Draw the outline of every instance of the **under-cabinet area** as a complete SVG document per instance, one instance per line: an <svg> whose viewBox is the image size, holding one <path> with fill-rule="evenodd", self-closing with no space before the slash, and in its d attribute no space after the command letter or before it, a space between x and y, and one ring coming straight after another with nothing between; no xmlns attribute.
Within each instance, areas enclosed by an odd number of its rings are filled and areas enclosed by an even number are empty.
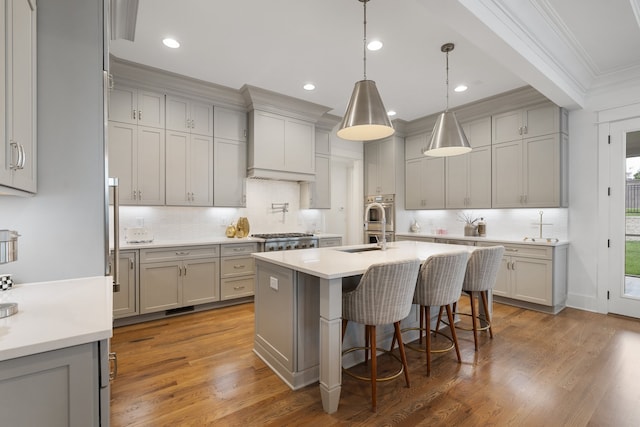
<svg viewBox="0 0 640 427"><path fill-rule="evenodd" d="M396 234L396 242L405 240L477 246L490 246L501 245L505 247L502 263L492 294L495 301L522 307L556 314L565 307L567 295L567 266L568 242L527 243L510 240L490 240L478 237L438 237L415 234Z"/></svg>

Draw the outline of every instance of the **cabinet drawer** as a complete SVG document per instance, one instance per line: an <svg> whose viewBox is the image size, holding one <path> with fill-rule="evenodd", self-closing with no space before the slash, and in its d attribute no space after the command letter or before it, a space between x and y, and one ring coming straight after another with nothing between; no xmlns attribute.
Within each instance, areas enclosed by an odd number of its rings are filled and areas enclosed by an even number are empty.
<svg viewBox="0 0 640 427"><path fill-rule="evenodd" d="M219 254L219 245L213 245L211 246L191 246L168 248L149 249L141 250L140 259L142 264L143 263L174 260L193 259L207 257L217 257Z"/></svg>
<svg viewBox="0 0 640 427"><path fill-rule="evenodd" d="M221 283L221 299L226 300L254 295L254 285L255 281L253 276L249 277L230 279L223 279Z"/></svg>
<svg viewBox="0 0 640 427"><path fill-rule="evenodd" d="M255 271L255 260L251 257L228 257L221 259L221 277L224 278L232 277L242 275L253 274Z"/></svg>
<svg viewBox="0 0 640 427"><path fill-rule="evenodd" d="M233 256L250 254L258 251L258 243L241 243L237 244L225 244L221 245L221 256Z"/></svg>
<svg viewBox="0 0 640 427"><path fill-rule="evenodd" d="M342 244L342 239L341 237L337 237L335 238L327 238L319 239L319 247L328 247L341 246Z"/></svg>
<svg viewBox="0 0 640 427"><path fill-rule="evenodd" d="M526 245L505 244L497 242L478 242L478 246L492 246L501 245L505 247L505 256L518 256L542 259L552 259L553 252L553 248L548 246Z"/></svg>

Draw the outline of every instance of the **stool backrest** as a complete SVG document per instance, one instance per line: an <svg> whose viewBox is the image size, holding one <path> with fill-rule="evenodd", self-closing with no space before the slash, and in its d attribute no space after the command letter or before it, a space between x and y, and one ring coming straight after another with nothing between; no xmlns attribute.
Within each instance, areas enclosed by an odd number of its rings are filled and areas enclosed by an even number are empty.
<svg viewBox="0 0 640 427"><path fill-rule="evenodd" d="M430 256L421 267L416 286L413 302L425 306L441 306L451 304L459 299L462 288L462 284L469 255L467 251Z"/></svg>
<svg viewBox="0 0 640 427"><path fill-rule="evenodd" d="M411 309L413 293L420 265L419 259L374 264L369 267L362 277L357 287L353 291L343 294L343 313L349 320L368 325L379 325L395 323L407 317Z"/></svg>
<svg viewBox="0 0 640 427"><path fill-rule="evenodd" d="M471 255L467 266L463 286L463 290L468 291L487 291L493 289L502 260L505 248L502 246L492 246L494 247L479 248L475 249Z"/></svg>

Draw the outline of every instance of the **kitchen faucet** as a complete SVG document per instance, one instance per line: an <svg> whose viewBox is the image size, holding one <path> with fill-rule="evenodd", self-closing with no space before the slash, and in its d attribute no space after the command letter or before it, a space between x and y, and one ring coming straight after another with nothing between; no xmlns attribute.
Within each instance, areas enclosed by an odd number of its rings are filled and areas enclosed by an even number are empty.
<svg viewBox="0 0 640 427"><path fill-rule="evenodd" d="M369 223L368 218L369 211L373 208L377 208L381 213L382 233L382 241L378 240L377 244L383 251L387 249L386 234L386 217L385 210L382 204L374 202L367 205L365 211L364 219L365 225L365 229Z"/></svg>

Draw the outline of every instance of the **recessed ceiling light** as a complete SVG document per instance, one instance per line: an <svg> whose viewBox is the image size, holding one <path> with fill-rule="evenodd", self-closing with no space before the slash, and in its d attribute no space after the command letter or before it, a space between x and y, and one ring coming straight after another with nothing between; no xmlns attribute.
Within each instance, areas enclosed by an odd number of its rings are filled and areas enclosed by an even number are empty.
<svg viewBox="0 0 640 427"><path fill-rule="evenodd" d="M381 41L377 40L372 40L374 41L369 42L367 46L368 50L372 51L376 51L381 49L383 47L383 43Z"/></svg>
<svg viewBox="0 0 640 427"><path fill-rule="evenodd" d="M388 110L390 111L387 111L387 115L390 116L395 116L397 114L396 111L392 110Z"/></svg>
<svg viewBox="0 0 640 427"><path fill-rule="evenodd" d="M303 87L305 90L310 91L314 90L316 88L314 84L310 83L308 83L303 86Z"/></svg>
<svg viewBox="0 0 640 427"><path fill-rule="evenodd" d="M180 43L176 40L172 38L166 38L162 41L164 45L170 48L175 48L173 49L180 47Z"/></svg>
<svg viewBox="0 0 640 427"><path fill-rule="evenodd" d="M455 92L463 92L467 90L469 88L465 85L462 84L457 86L454 89Z"/></svg>

